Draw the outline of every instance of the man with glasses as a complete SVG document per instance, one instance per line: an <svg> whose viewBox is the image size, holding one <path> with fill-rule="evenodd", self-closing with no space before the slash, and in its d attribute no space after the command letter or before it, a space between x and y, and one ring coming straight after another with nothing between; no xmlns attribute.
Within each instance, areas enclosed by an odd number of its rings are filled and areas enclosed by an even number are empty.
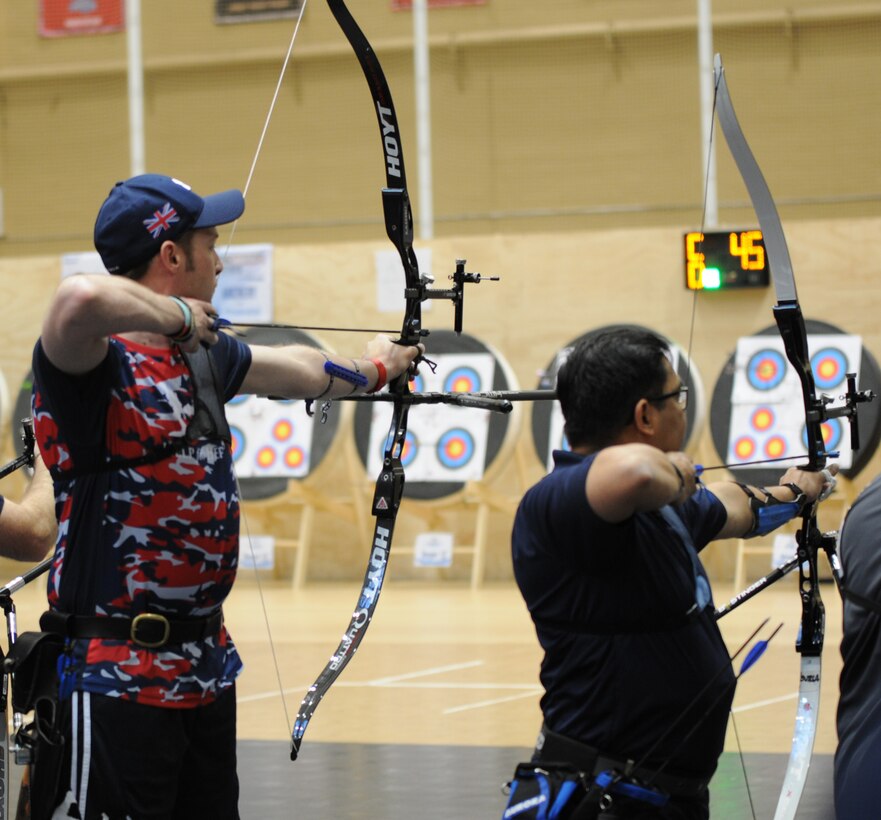
<svg viewBox="0 0 881 820"><path fill-rule="evenodd" d="M555 451L555 469L525 494L515 520L511 542L514 572L545 653L541 668L543 725L530 772L521 764L506 817L529 818L529 778L550 778L550 796L566 774L550 764L568 763L581 775L572 797L578 808L566 818L657 818L685 820L709 817L708 784L721 753L735 682L728 651L716 623L708 579L696 553L713 540L764 533L819 497L833 477L789 468L778 486L758 489L727 481L701 486L694 463L681 449L685 440L687 391L672 367L667 342L651 332L629 326L597 331L578 343L558 373L557 390L571 451Z"/></svg>

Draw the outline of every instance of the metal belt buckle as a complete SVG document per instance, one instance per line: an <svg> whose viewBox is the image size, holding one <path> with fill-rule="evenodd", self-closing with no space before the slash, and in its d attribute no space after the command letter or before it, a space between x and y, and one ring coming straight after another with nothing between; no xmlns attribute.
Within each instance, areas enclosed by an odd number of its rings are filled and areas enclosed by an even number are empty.
<svg viewBox="0 0 881 820"><path fill-rule="evenodd" d="M153 613L142 613L132 619L130 633L130 639L136 644L145 648L157 648L162 646L167 643L170 635L170 623L164 615ZM138 637L139 626L144 625L147 634L155 632L155 624L161 625L162 630L161 637L157 640L145 640Z"/></svg>

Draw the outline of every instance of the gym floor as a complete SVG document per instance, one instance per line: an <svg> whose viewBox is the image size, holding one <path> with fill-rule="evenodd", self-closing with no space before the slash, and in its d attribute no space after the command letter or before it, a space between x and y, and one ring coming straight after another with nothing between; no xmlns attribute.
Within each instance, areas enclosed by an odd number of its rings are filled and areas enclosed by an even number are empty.
<svg viewBox="0 0 881 820"><path fill-rule="evenodd" d="M241 808L243 818L367 818L500 818L505 804L500 789L519 760L528 759L540 722L538 672L541 657L526 610L513 584L472 589L387 582L373 622L360 650L315 712L296 762L289 761L289 728L302 697L337 645L359 591L355 585L311 586L297 593L276 582L262 587L289 715L284 715L256 585L243 576L227 608L230 628L247 664L239 685ZM754 817L772 817L791 744L800 661L793 649L801 612L795 577L786 578L725 618L721 628L733 652L766 617L771 620L760 636L765 638L779 622L784 624L761 660L740 680L724 756L712 787L714 819L737 820ZM813 762L798 818L828 820L833 817L831 789L838 679L841 606L834 587L823 584L827 624L820 717ZM714 589L717 602L725 601L733 591L722 583Z"/></svg>
<svg viewBox="0 0 881 820"><path fill-rule="evenodd" d="M375 618L359 651L316 710L296 762L289 761L290 728L302 697L339 643L358 594L358 584L310 585L296 591L283 581L258 581L244 570L225 609L227 623L246 665L238 684L240 811L244 820L283 818L421 820L500 818L506 801L500 790L518 761L527 759L540 724L538 672L540 655L529 618L514 584L490 585L477 590L453 585L386 582ZM711 787L713 817L723 820L773 816L792 737L800 661L793 649L801 612L795 577L787 577L722 620L722 631L733 652L766 617L770 619L760 638L783 622L764 657L740 680L724 754ZM827 623L819 727L809 777L798 816L807 820L831 820L835 714L840 667L841 605L834 587L823 584ZM33 629L42 607L42 591L34 583L15 595L20 630ZM725 602L732 592L730 585L715 584L716 603Z"/></svg>

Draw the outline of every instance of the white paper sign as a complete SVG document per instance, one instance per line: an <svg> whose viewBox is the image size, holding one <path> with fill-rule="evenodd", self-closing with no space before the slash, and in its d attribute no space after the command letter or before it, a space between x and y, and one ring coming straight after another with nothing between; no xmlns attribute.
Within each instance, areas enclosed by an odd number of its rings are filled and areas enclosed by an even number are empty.
<svg viewBox="0 0 881 820"><path fill-rule="evenodd" d="M220 316L234 322L271 322L273 318L273 246L269 244L231 246L224 258L224 269L217 281L217 286L212 302Z"/></svg>
<svg viewBox="0 0 881 820"><path fill-rule="evenodd" d="M771 559L771 567L776 568L781 567L794 557L797 551L797 542L794 534L775 534L773 543Z"/></svg>
<svg viewBox="0 0 881 820"><path fill-rule="evenodd" d="M413 563L415 567L451 567L453 559L453 533L447 532L429 532L416 535Z"/></svg>
<svg viewBox="0 0 881 820"><path fill-rule="evenodd" d="M374 257L374 263L376 275L376 299L377 309L382 312L388 312L401 314L405 308L404 285L405 279L400 256L395 250L388 251L384 250L375 252ZM432 254L431 249L414 249L417 255L420 273L431 275L432 271ZM422 312L431 311L432 302L428 300L422 303ZM445 287L448 285L440 284L436 287Z"/></svg>
<svg viewBox="0 0 881 820"><path fill-rule="evenodd" d="M239 554L239 569L247 569L270 570L274 568L275 537L267 535L251 535L241 540Z"/></svg>
<svg viewBox="0 0 881 820"><path fill-rule="evenodd" d="M65 278L71 275L80 273L87 274L108 274L99 255L95 250L91 252L69 253L61 255L61 277Z"/></svg>

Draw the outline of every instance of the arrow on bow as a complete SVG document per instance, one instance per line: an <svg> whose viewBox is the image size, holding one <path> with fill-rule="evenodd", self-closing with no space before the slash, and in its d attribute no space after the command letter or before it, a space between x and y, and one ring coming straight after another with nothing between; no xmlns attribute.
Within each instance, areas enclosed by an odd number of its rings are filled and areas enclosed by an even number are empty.
<svg viewBox="0 0 881 820"><path fill-rule="evenodd" d="M431 299L447 299L455 305L455 331L461 333L464 285L481 281L480 275L465 273L464 260L457 261L453 287L448 289L432 289L432 277L420 274L417 258L413 248L413 219L407 188L400 132L394 105L384 73L374 51L342 0L327 0L328 6L356 54L370 89L382 143L385 164L386 186L382 191L383 210L387 235L399 253L405 276L405 308L399 344L415 347L428 332L422 328L421 302ZM408 373L404 372L389 384L389 393L393 398L393 411L380 474L377 479L372 506L375 526L368 565L354 613L338 647L303 699L292 729L291 759L296 760L307 727L318 704L356 652L372 619L386 573L396 517L403 493L405 476L401 459L406 439L410 393Z"/></svg>
<svg viewBox="0 0 881 820"><path fill-rule="evenodd" d="M773 311L788 359L799 377L803 397L808 464L804 469L818 471L825 467L826 453L821 424L829 418L845 416L850 420L852 449L858 449L857 403L873 399L871 393L857 393L854 379L849 379L843 407L828 407L828 400L817 396L810 361L805 323L799 303L793 270L780 219L773 198L736 117L728 89L721 57L716 55L714 65L717 116L728 145L748 191L762 231L777 298ZM791 751L774 820L790 820L795 817L806 780L816 732L821 682L821 657L824 639L825 613L820 593L817 566L818 547L823 546L823 535L817 527L817 503L805 506L797 539L797 555L802 612L801 624L796 648L802 657L797 711Z"/></svg>

